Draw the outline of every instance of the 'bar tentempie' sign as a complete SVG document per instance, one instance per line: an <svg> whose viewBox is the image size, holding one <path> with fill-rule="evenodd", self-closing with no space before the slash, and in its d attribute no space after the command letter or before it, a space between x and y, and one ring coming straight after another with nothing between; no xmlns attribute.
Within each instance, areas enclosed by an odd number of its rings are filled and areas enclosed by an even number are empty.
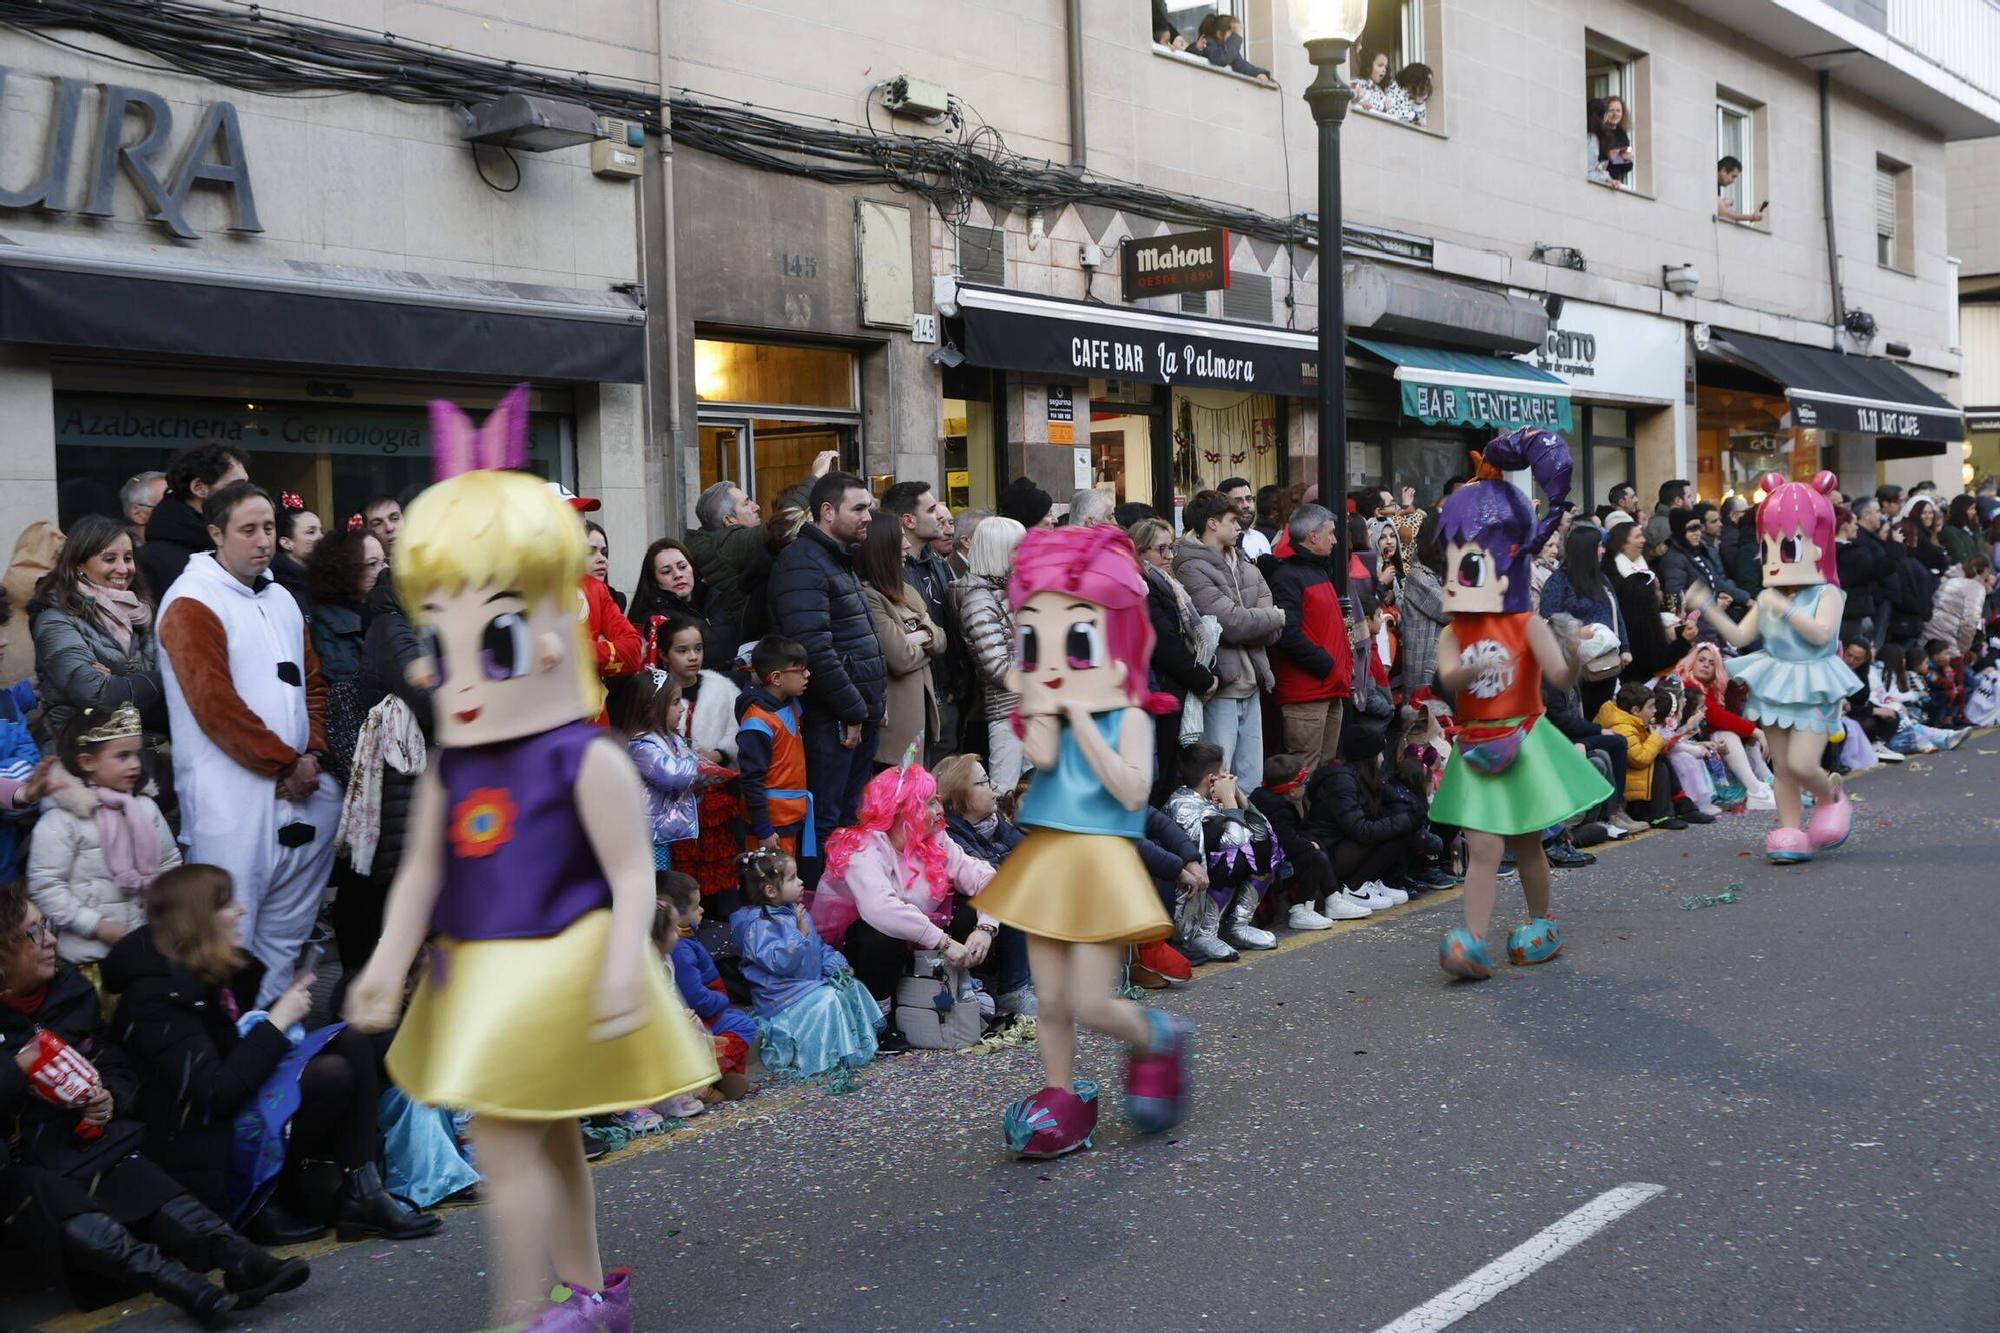
<svg viewBox="0 0 2000 1333"><path fill-rule="evenodd" d="M1147 297L1222 289L1229 287L1229 232L1225 229L1211 229L1143 239L1128 238L1121 243L1122 293L1127 302Z"/></svg>

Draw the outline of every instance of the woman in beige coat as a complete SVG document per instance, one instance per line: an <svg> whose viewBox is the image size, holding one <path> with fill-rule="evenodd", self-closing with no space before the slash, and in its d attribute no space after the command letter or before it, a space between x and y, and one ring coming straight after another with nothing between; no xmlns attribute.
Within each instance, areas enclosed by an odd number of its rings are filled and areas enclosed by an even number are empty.
<svg viewBox="0 0 2000 1333"><path fill-rule="evenodd" d="M940 722L932 663L946 651L946 635L930 618L921 594L904 579L907 540L893 515L877 515L857 552L854 563L888 669L885 718L879 733L875 761L882 766L897 764L920 732L932 742L939 736Z"/></svg>

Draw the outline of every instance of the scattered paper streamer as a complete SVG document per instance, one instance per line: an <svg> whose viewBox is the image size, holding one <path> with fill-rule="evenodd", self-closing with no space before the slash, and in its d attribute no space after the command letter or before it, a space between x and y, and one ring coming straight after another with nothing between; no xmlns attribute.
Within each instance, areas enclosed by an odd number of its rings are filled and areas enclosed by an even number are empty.
<svg viewBox="0 0 2000 1333"><path fill-rule="evenodd" d="M1681 902L1681 909L1690 911L1725 904L1733 904L1741 900L1741 891L1744 886L1741 882L1732 882L1725 890L1719 893L1700 895L1683 895Z"/></svg>

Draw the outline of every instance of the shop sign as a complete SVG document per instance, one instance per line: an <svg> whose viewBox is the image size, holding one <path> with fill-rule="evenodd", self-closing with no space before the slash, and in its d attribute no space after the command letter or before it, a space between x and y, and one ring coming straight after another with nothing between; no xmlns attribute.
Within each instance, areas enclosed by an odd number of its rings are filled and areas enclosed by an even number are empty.
<svg viewBox="0 0 2000 1333"><path fill-rule="evenodd" d="M1230 285L1229 254L1229 232L1225 229L1209 229L1142 239L1128 237L1121 244L1122 293L1124 301L1181 293L1225 289Z"/></svg>
<svg viewBox="0 0 2000 1333"><path fill-rule="evenodd" d="M1075 436L1075 417L1073 389L1065 385L1053 385L1047 389L1047 403L1048 443L1053 444L1073 444Z"/></svg>
<svg viewBox="0 0 2000 1333"><path fill-rule="evenodd" d="M1519 357L1595 398L1672 402L1684 393L1685 361L1683 325L1677 321L1618 308L1571 300L1564 303L1559 319L1552 320L1541 347Z"/></svg>
<svg viewBox="0 0 2000 1333"><path fill-rule="evenodd" d="M428 454L429 421L423 408L320 407L308 404L273 403L253 406L240 401L61 393L55 399L55 441L58 447L126 448L146 450L160 458L183 446L210 441L232 444L248 452L381 457ZM531 456L552 460L558 455L559 418L538 412L529 416L528 443Z"/></svg>
<svg viewBox="0 0 2000 1333"><path fill-rule="evenodd" d="M232 209L231 231L261 232L238 114L231 102L215 102L204 108L199 124L175 157L170 151L175 122L170 104L156 92L117 84L99 84L96 142L88 152L87 189L80 216L111 217L114 213L114 185L121 170L138 187L149 218L186 240L197 237L184 212L194 186L205 185L227 191ZM82 79L56 78L39 176L17 190L0 183L0 209L37 209L53 213L70 212L69 181L86 86ZM10 68L0 65L0 126L5 124L5 92ZM145 128L136 140L126 141L126 121L135 115Z"/></svg>
<svg viewBox="0 0 2000 1333"><path fill-rule="evenodd" d="M1568 433L1574 426L1569 398L1561 395L1430 383L1415 378L1400 381L1402 414L1427 423L1508 429L1531 425Z"/></svg>

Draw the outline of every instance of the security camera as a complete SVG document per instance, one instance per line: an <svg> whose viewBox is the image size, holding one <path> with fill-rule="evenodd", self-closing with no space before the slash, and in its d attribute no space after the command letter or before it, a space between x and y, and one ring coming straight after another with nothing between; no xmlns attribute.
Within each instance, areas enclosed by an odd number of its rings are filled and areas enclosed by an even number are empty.
<svg viewBox="0 0 2000 1333"><path fill-rule="evenodd" d="M1664 287L1671 293L1683 296L1692 295L1698 288L1700 281L1700 274L1692 264L1664 265L1662 273Z"/></svg>

